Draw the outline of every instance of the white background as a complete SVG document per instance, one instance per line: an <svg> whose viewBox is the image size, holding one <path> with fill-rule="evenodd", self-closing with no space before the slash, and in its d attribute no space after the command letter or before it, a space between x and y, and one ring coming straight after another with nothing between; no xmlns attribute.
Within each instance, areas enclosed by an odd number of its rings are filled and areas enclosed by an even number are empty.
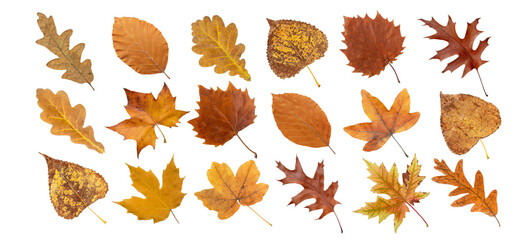
<svg viewBox="0 0 527 240"><path fill-rule="evenodd" d="M0 239L39 237L92 239L109 238L194 239L198 238L243 239L291 238L300 239L381 239L510 238L518 239L524 237L525 193L525 130L523 126L525 85L525 32L521 24L523 8L517 5L521 1L420 1L415 4L398 1L308 1L275 1L95 1L74 3L70 1L8 1L0 9L2 36L0 40L2 165L0 203L1 226ZM229 80L238 88L247 89L256 100L256 121L239 134L258 155L257 165L261 172L260 182L269 184L270 188L263 200L252 207L274 225L268 226L244 206L230 219L220 220L194 196L195 192L211 187L205 175L212 162L228 163L234 170L253 157L236 138L218 147L203 144L187 121L197 116L198 86L226 88ZM408 213L397 233L393 229L393 215L383 222L352 212L377 198L370 190L374 183L370 181L363 158L390 167L394 162L402 172L411 159L405 157L392 139L379 150L367 153L362 151L365 142L351 137L342 130L346 126L369 121L361 107L360 89L365 89L389 106L402 88L407 88L411 98L411 111L421 112L421 118L413 128L395 136L410 155L417 154L425 180L417 190L432 193L415 207L429 222L429 229L413 211ZM354 72L343 52L343 16L374 16L378 12L401 27L405 49L394 63L402 82L398 84L390 67L371 79ZM472 94L496 105L501 112L502 124L499 130L484 140L491 159L486 159L480 143L462 157L451 153L444 142L439 125L439 91ZM323 87L317 88L307 68L291 79L282 80L275 76L267 63L266 46L269 27L266 18L300 20L315 25L327 35L329 47L325 55L310 66ZM177 128L162 127L169 143L157 141L155 150L148 146L136 158L136 143L106 128L129 118L123 106L127 104L123 88L157 95L165 81L176 97L176 109L189 111ZM108 195L90 206L109 223L103 224L88 209L72 220L66 220L56 214L49 199L46 162L39 152L93 169L105 177L109 185ZM140 195L132 186L126 163L152 171L159 177L173 154L184 179L183 192L187 193L180 207L173 210L181 224L170 217L163 222L141 221L113 202ZM156 25L167 40L170 50L167 72L170 81L163 74L140 75L124 64L115 54L111 37L113 17L135 16ZM192 52L191 22L217 14L227 23L235 22L239 32L238 42L247 45L242 57L246 60L252 82L200 67L198 61L201 56ZM297 145L285 139L276 126L271 111L271 93L298 92L315 100L326 113L332 126L331 144L337 155L326 148L310 148ZM484 97L475 70L461 78L462 70L441 74L448 61L428 60L447 42L423 38L435 32L417 19L434 17L444 25L450 13L463 37L467 23L481 16L478 28L483 31L477 41L492 36L482 58L490 61L479 69L490 97ZM50 125L40 120L36 96L36 88L67 91L72 105L83 104L87 111L86 124L94 127L96 139L104 144L107 153L101 154L69 141L69 137L50 135ZM45 64L56 56L34 42L42 36L37 24L37 12L53 16L59 32L72 28L71 47L82 42L87 44L82 57L92 59L95 92L87 85L61 79L62 72L47 68ZM283 185L276 180L284 177L274 161L282 161L288 168L292 168L297 154L307 174L312 177L317 162L324 160L326 184L339 180L339 188L335 198L342 203L335 208L344 228L344 234L340 233L335 217L331 214L318 221L320 211L310 212L304 207L313 201L307 201L296 207L286 205L302 188L298 185ZM463 157L466 176L472 184L478 168L484 175L486 193L497 188L500 228L494 219L482 213L470 213L470 207L453 208L449 205L458 198L447 196L455 187L434 183L430 178L441 174L433 168L433 158L445 159L451 168Z"/></svg>

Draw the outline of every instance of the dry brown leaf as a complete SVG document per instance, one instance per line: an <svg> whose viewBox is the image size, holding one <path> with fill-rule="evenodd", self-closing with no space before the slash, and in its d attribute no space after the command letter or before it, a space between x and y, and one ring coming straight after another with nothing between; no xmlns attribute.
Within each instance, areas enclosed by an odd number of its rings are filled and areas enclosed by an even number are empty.
<svg viewBox="0 0 527 240"><path fill-rule="evenodd" d="M141 74L150 74L163 73L169 78L165 71L168 60L169 49L166 41L161 32L153 25L145 21L131 17L123 17L121 18L115 17L112 34L114 48L118 57L135 71Z"/></svg>
<svg viewBox="0 0 527 240"><path fill-rule="evenodd" d="M334 152L330 146L331 126L324 112L319 106L319 105L310 98L305 96L293 93L287 93L283 94L273 94L273 100L272 107L274 118L278 128L287 139L297 144L316 148L321 147L328 147Z"/></svg>
<svg viewBox="0 0 527 240"><path fill-rule="evenodd" d="M73 143L82 144L86 146L90 149L94 150L100 153L104 153L104 146L95 140L94 133L91 126L84 127L84 122L86 115L85 109L81 104L71 107L68 95L63 91L58 91L56 95L50 89L37 89L37 94L38 104L43 111L40 116L43 121L52 125L50 132L55 135L63 135L70 136L70 138Z"/></svg>

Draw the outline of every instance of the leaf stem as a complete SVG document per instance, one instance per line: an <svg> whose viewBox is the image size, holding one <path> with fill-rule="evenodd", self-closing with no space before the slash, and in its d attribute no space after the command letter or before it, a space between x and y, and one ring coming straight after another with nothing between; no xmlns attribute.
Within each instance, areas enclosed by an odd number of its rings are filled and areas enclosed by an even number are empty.
<svg viewBox="0 0 527 240"><path fill-rule="evenodd" d="M399 84L400 82L400 81L397 73L395 69L389 61L388 64L390 67L391 67L395 74L396 78L398 82Z"/></svg>
<svg viewBox="0 0 527 240"><path fill-rule="evenodd" d="M343 233L343 229L341 225L340 221L335 211L333 211L334 215L335 215L341 231L341 233Z"/></svg>
<svg viewBox="0 0 527 240"><path fill-rule="evenodd" d="M330 145L328 144L329 149L335 154L337 153L332 149Z"/></svg>
<svg viewBox="0 0 527 240"><path fill-rule="evenodd" d="M167 75L165 71L162 71L165 76L169 79L171 78Z"/></svg>
<svg viewBox="0 0 527 240"><path fill-rule="evenodd" d="M272 224L266 220L253 209L249 206L246 206L251 210L259 217L268 224L272 227Z"/></svg>
<svg viewBox="0 0 527 240"><path fill-rule="evenodd" d="M160 133L161 133L164 140L164 143L167 143L167 141L164 134L163 133L160 128L158 124L156 122L155 125L158 129Z"/></svg>
<svg viewBox="0 0 527 240"><path fill-rule="evenodd" d="M313 77L315 81L315 82L317 85L317 87L320 87L321 86L318 82L316 78L313 73L309 67L310 66L306 66L309 71Z"/></svg>
<svg viewBox="0 0 527 240"><path fill-rule="evenodd" d="M180 223L176 217L172 210L170 210L170 212L178 224L180 224Z"/></svg>
<svg viewBox="0 0 527 240"><path fill-rule="evenodd" d="M96 216L105 224L106 224L106 221L104 220L96 213L88 206L86 207ZM84 201L83 202L85 205Z"/></svg>
<svg viewBox="0 0 527 240"><path fill-rule="evenodd" d="M255 158L257 158L257 153L252 150L248 147L237 133L236 134L236 135L241 142L248 150L254 154Z"/></svg>
<svg viewBox="0 0 527 240"><path fill-rule="evenodd" d="M482 139L480 139L480 141L484 149L486 156L487 159L490 159L485 146L483 142L482 143Z"/></svg>
<svg viewBox="0 0 527 240"><path fill-rule="evenodd" d="M413 205L405 201L405 203L413 209L424 222L426 225L426 227L429 227L428 223L426 221L422 216L413 206Z"/></svg>
<svg viewBox="0 0 527 240"><path fill-rule="evenodd" d="M486 97L488 97L488 95L485 89L483 84L482 79L478 70L477 68L476 71L478 75L482 88Z"/></svg>
<svg viewBox="0 0 527 240"><path fill-rule="evenodd" d="M391 136L396 142L399 146L407 158L409 157L407 153L405 151L401 145L393 135L392 133Z"/></svg>

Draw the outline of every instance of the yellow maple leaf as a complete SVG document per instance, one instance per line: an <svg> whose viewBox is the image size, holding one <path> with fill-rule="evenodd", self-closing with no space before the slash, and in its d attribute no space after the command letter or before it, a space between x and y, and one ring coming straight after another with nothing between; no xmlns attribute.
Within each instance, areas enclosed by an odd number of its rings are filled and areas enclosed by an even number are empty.
<svg viewBox="0 0 527 240"><path fill-rule="evenodd" d="M161 188L158 179L151 170L147 172L141 168L128 165L130 172L130 176L132 180L132 186L146 197L142 198L133 196L130 198L116 203L127 209L129 214L131 213L137 216L139 220L146 220L153 219L154 223L165 220L169 216L170 212L175 217L172 209L176 208L180 205L183 198L186 194L181 192L182 188L183 180L179 175L179 169L175 166L173 157L162 174L163 184Z"/></svg>
<svg viewBox="0 0 527 240"><path fill-rule="evenodd" d="M51 133L55 135L65 135L70 136L71 141L74 143L82 144L93 150L94 150L100 153L104 153L104 147L101 143L96 141L95 139L93 130L91 126L83 127L86 114L85 108L79 104L73 107L71 107L68 95L63 91L58 91L56 95L50 89L37 89L38 104L44 111L39 115L43 121L52 124Z"/></svg>

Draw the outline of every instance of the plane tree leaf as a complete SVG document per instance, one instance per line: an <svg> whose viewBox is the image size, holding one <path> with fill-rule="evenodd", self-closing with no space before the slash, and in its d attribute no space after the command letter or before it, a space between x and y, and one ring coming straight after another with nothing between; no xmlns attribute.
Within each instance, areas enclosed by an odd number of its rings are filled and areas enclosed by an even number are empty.
<svg viewBox="0 0 527 240"><path fill-rule="evenodd" d="M49 49L54 54L58 56L58 58L52 60L47 63L47 67L57 70L67 70L62 76L63 79L67 79L79 83L86 83L93 89L94 89L91 83L93 81L94 77L91 67L91 60L87 59L81 62L81 56L85 46L85 43L80 43L71 49L69 49L71 36L73 31L70 29L65 31L59 36L52 16L48 17L41 13L37 13L39 18L37 22L44 36L35 42Z"/></svg>
<svg viewBox="0 0 527 240"><path fill-rule="evenodd" d="M215 65L214 71L217 73L224 73L228 71L231 76L237 75L250 82L251 78L248 72L245 68L245 60L240 58L245 49L244 45L240 43L236 44L238 33L235 23L231 23L225 27L225 25L221 17L216 15L211 18L207 16L200 20L192 23L192 31L193 41L196 45L192 46L192 51L198 54L203 55L199 61L200 66L205 67L209 67Z"/></svg>
<svg viewBox="0 0 527 240"><path fill-rule="evenodd" d="M99 142L95 140L93 128L90 126L84 127L84 122L86 115L86 109L80 104L71 107L68 95L63 91L58 91L56 95L50 89L37 89L38 106L43 110L40 117L43 121L52 125L50 132L55 135L65 135L70 137L70 139L73 143L82 144L91 149L104 154L104 146Z"/></svg>

